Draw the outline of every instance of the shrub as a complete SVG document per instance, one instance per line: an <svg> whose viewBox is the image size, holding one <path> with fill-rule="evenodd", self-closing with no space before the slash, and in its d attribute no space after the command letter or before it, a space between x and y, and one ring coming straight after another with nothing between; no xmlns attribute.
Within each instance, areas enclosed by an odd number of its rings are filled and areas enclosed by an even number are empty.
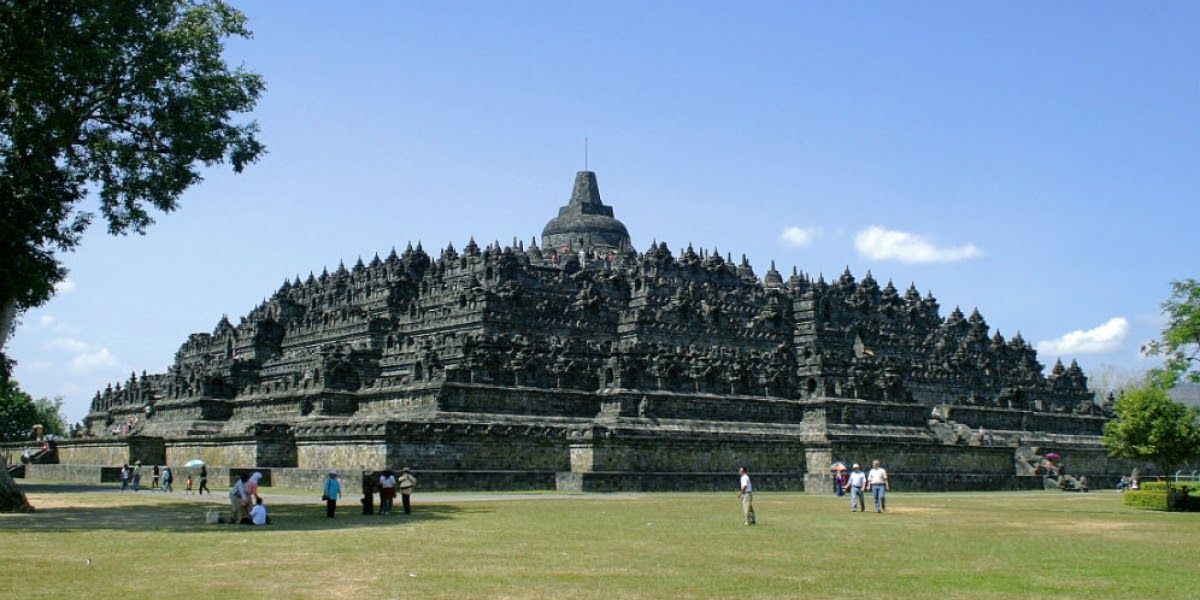
<svg viewBox="0 0 1200 600"><path fill-rule="evenodd" d="M1166 482L1145 482L1140 485L1140 490L1128 490L1123 495L1124 505L1165 511L1167 503ZM1200 512L1200 485L1194 483L1190 484L1176 484L1177 490L1185 485L1189 488L1189 496L1187 510L1191 512Z"/></svg>

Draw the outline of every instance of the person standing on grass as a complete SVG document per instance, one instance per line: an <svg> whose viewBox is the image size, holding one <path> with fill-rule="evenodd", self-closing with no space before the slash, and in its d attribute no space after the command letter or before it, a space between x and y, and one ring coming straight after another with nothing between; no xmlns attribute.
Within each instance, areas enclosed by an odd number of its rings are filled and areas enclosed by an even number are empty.
<svg viewBox="0 0 1200 600"><path fill-rule="evenodd" d="M248 478L248 474L242 473L229 492L232 516L230 522L238 525L246 515L246 509L248 498L245 484Z"/></svg>
<svg viewBox="0 0 1200 600"><path fill-rule="evenodd" d="M397 478L392 470L389 468L384 470L379 479L380 499L380 515L387 515L391 514L396 492Z"/></svg>
<svg viewBox="0 0 1200 600"><path fill-rule="evenodd" d="M890 491L890 486L886 470L881 467L879 460L874 460L872 468L867 475L867 489L871 490L873 494L875 510L878 513L886 510L886 491Z"/></svg>
<svg viewBox="0 0 1200 600"><path fill-rule="evenodd" d="M845 492L844 490L846 483L846 474L843 466L834 472L834 488L835 494L839 497L843 497Z"/></svg>
<svg viewBox="0 0 1200 600"><path fill-rule="evenodd" d="M173 474L170 468L165 465L162 472L162 492L173 492Z"/></svg>
<svg viewBox="0 0 1200 600"><path fill-rule="evenodd" d="M741 501L744 517L744 525L756 525L756 517L753 505L752 495L753 491L750 477L745 466L740 466L738 470L740 478L740 484L738 497Z"/></svg>
<svg viewBox="0 0 1200 600"><path fill-rule="evenodd" d="M396 482L402 496L402 503L405 514L411 514L411 494L417 482L416 478L412 476L410 468L406 467L402 470L402 474Z"/></svg>
<svg viewBox="0 0 1200 600"><path fill-rule="evenodd" d="M334 518L336 510L336 503L341 494L341 487L338 478L338 474L336 470L330 470L325 481L323 497L326 503L326 510L327 518Z"/></svg>
<svg viewBox="0 0 1200 600"><path fill-rule="evenodd" d="M140 489L141 469L141 465L140 461L135 461L132 474L132 485L133 491L138 492Z"/></svg>
<svg viewBox="0 0 1200 600"><path fill-rule="evenodd" d="M206 465L201 465L200 476L200 483L198 491L198 495L202 495L207 490L211 496L212 492L208 488L207 481L208 483L208 473Z"/></svg>
<svg viewBox="0 0 1200 600"><path fill-rule="evenodd" d="M125 492L128 488L130 476L130 470L127 464L123 464L120 473L120 482L121 484L120 491Z"/></svg>
<svg viewBox="0 0 1200 600"><path fill-rule="evenodd" d="M850 493L851 499L851 512L860 511L865 512L865 502L863 496L863 492L866 482L866 474L863 473L859 464L855 463L849 476L845 490Z"/></svg>
<svg viewBox="0 0 1200 600"><path fill-rule="evenodd" d="M256 499L261 497L258 492L259 483L263 476L261 472L256 471L251 475L247 481L246 486L248 505L253 505Z"/></svg>
<svg viewBox="0 0 1200 600"><path fill-rule="evenodd" d="M151 487L152 491L158 491L160 483L160 471L158 465L154 465L152 472L152 480Z"/></svg>

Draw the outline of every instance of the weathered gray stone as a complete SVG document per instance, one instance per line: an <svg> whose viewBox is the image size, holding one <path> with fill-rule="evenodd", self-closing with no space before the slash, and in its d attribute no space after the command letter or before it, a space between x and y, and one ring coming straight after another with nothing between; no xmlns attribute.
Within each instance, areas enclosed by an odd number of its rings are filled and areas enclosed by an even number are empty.
<svg viewBox="0 0 1200 600"><path fill-rule="evenodd" d="M103 442L131 440L126 457L179 463L194 457L227 467L380 469L407 465L426 470L559 473L562 486L596 489L679 487L706 488L742 463L787 487L825 489L830 461L884 459L896 481L922 488L1022 488L1015 451L1096 454L1107 411L1094 403L1079 365L1057 363L1047 377L1027 341L993 334L977 310L966 316L957 307L944 319L934 298L845 272L833 282L795 271L787 280L772 265L760 281L748 261L688 247L675 255L662 242L636 253L625 227L601 201L594 173L580 172L569 203L543 229L542 243L449 247L432 257L421 247L288 282L236 324L223 317L212 332L190 335L167 373L135 376L97 393L86 421L93 440L64 443L63 460L84 461L85 445L109 462L116 458ZM1126 464L1091 462L1093 478L1118 475Z"/></svg>

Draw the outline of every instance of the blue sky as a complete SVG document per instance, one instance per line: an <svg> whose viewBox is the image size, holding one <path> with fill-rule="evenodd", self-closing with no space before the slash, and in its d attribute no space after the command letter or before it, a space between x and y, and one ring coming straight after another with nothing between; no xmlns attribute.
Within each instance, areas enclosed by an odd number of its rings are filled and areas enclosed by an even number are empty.
<svg viewBox="0 0 1200 600"><path fill-rule="evenodd" d="M27 313L6 351L19 361L16 378L34 396L65 396L68 419L81 420L95 391L136 371L162 372L189 333L211 331L224 313L236 321L288 278L421 241L428 248L533 238L569 197L574 173L586 165L597 173L602 195L643 251L654 240L747 255L761 277L771 263L836 278L845 269L934 293L943 310L978 308L991 327L1037 344L1043 364L1076 358L1087 371L1144 369L1156 363L1138 356L1138 346L1158 334L1169 281L1196 276L1196 207L1200 189L1200 4L1189 2L927 2L893 3L565 2L242 2L256 37L229 44L229 58L263 74L269 87L255 113L270 153L241 176L215 168L144 236L112 237L93 226L77 253L65 257L72 274L51 303Z"/></svg>

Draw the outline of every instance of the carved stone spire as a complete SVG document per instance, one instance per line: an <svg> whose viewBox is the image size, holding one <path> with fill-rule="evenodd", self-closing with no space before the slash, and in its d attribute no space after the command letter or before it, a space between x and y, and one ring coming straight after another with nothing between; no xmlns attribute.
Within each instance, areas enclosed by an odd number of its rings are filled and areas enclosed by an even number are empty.
<svg viewBox="0 0 1200 600"><path fill-rule="evenodd" d="M580 171L576 176L571 198L566 206L560 208L558 216L547 223L542 233L542 247L549 248L580 250L594 249L605 250L614 250L629 246L630 238L625 225L613 217L613 208L602 204L594 172Z"/></svg>

